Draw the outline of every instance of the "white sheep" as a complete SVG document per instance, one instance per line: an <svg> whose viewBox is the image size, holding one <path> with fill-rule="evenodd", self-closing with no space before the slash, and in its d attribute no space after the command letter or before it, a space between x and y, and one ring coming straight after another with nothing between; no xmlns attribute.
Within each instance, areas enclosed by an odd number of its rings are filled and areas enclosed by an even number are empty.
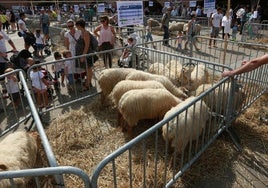
<svg viewBox="0 0 268 188"><path fill-rule="evenodd" d="M118 105L118 109L125 122L128 124L124 126L120 123L120 119L118 120L119 124L123 127L123 129L127 130L128 134L131 135L133 126L137 125L139 120L146 119L155 119L157 118L162 119L167 111L172 107L183 101L173 95L165 89L134 89L136 90L131 90L127 92L123 95L119 101Z"/></svg>
<svg viewBox="0 0 268 188"><path fill-rule="evenodd" d="M179 98L184 99L188 97L187 94L184 93L183 89L177 87L166 77L162 75L158 75L145 72L141 71L134 71L136 72L132 72L127 75L126 80L154 80L159 82L169 91L174 95Z"/></svg>
<svg viewBox="0 0 268 188"><path fill-rule="evenodd" d="M226 113L226 108L229 95L230 97L231 84L229 83L224 83L224 84L219 87L218 87L208 94L209 95L204 96L204 100L210 109L217 113L225 115ZM242 89L240 88L235 88L235 93L233 97L233 101L230 103L233 105L233 109L237 110L241 107L243 102L245 98L245 95ZM214 85L212 84L202 84L197 88L195 92L195 96L198 96L205 91L206 91L212 87Z"/></svg>
<svg viewBox="0 0 268 188"><path fill-rule="evenodd" d="M185 87L191 91L197 90L196 89L197 87L202 84L208 83L208 79L209 77L208 72L204 64L200 64L196 65L191 73L190 78L190 82L188 86Z"/></svg>
<svg viewBox="0 0 268 188"><path fill-rule="evenodd" d="M145 81L127 80L123 80L116 84L112 91L110 95L110 97L116 106L117 106L119 101L123 94L130 90L135 89L144 89L148 88L155 89L161 88L159 89L165 89L165 87L160 83L156 81L152 80Z"/></svg>
<svg viewBox="0 0 268 188"><path fill-rule="evenodd" d="M169 121L170 122L162 127L162 135L164 140L168 141L169 145L172 149L176 148L180 154L186 147L190 140L197 140L205 126L207 121L209 118L209 109L206 104L202 101L198 101L189 107L188 110L181 113L176 117ZM189 97L184 101L180 103L176 106L172 108L165 114L164 119L166 119L180 110L181 110L197 98L193 97Z"/></svg>
<svg viewBox="0 0 268 188"><path fill-rule="evenodd" d="M137 70L133 69L127 68L112 68L110 69L106 69L101 72L99 77L98 82L102 91L101 94L101 103L104 105L108 96L111 92L116 84L120 81L124 80L129 73Z"/></svg>
<svg viewBox="0 0 268 188"><path fill-rule="evenodd" d="M34 135L27 133L23 131L17 131L6 136L0 143L0 171L7 171L14 170L29 169L33 168L36 161L37 152L37 148L36 135ZM14 178L14 183L19 187L26 187L26 185L29 180L29 178L16 178L15 180ZM11 187L10 181L7 179L2 179L4 180L0 180L0 187Z"/></svg>

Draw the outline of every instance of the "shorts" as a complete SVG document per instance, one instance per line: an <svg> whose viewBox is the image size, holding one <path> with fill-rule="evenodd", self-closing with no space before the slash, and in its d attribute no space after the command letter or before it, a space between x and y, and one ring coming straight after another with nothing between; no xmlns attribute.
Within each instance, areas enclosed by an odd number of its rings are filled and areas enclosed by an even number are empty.
<svg viewBox="0 0 268 188"><path fill-rule="evenodd" d="M50 34L49 33L49 25L47 24L42 24L42 30L44 35Z"/></svg>
<svg viewBox="0 0 268 188"><path fill-rule="evenodd" d="M3 75L6 69L7 68L6 63L0 63L0 75ZM5 79L5 77L4 77L0 79L0 81L4 81Z"/></svg>
<svg viewBox="0 0 268 188"><path fill-rule="evenodd" d="M212 27L211 33L211 37L217 38L219 34L220 30L220 28L218 27Z"/></svg>
<svg viewBox="0 0 268 188"><path fill-rule="evenodd" d="M20 98L20 93L18 92L14 93L9 94L10 100L13 100L15 102L19 100Z"/></svg>
<svg viewBox="0 0 268 188"><path fill-rule="evenodd" d="M39 51L43 50L44 46L43 44L36 44L37 50Z"/></svg>

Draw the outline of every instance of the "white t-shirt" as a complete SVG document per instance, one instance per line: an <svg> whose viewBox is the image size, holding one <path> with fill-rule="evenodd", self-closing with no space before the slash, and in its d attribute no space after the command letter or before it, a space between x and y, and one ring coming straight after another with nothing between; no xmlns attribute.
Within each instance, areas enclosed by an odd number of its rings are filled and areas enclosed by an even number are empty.
<svg viewBox="0 0 268 188"><path fill-rule="evenodd" d="M77 41L81 35L81 31L80 30L76 30L73 36L70 32L66 32L64 35L64 37L68 39L69 43L69 49L71 52L73 57L74 55L75 57L75 46Z"/></svg>
<svg viewBox="0 0 268 188"><path fill-rule="evenodd" d="M42 90L47 89L47 87L42 81L43 76L44 78L44 73L43 75L42 71L36 71L38 72L31 71L30 76L32 82L32 86L36 88L37 89Z"/></svg>
<svg viewBox="0 0 268 188"><path fill-rule="evenodd" d="M20 32L24 33L22 32L27 30L27 28L25 22L21 19L19 19L18 22Z"/></svg>
<svg viewBox="0 0 268 188"><path fill-rule="evenodd" d="M38 38L36 34L35 33L36 40L36 44L43 44L43 41L44 37L41 33Z"/></svg>
<svg viewBox="0 0 268 188"><path fill-rule="evenodd" d="M223 17L223 15L218 13L214 13L213 15L212 13L212 25L215 27L220 27L221 25L220 26L221 22L221 21Z"/></svg>
<svg viewBox="0 0 268 188"><path fill-rule="evenodd" d="M19 89L18 82L17 82L12 79L7 79L6 86L7 92L10 94L14 93L18 93L19 91Z"/></svg>
<svg viewBox="0 0 268 188"><path fill-rule="evenodd" d="M73 60L66 60L65 62L65 66L67 69L68 74L72 74L75 73L75 61Z"/></svg>
<svg viewBox="0 0 268 188"><path fill-rule="evenodd" d="M228 16L224 16L222 19L222 25L224 28L224 33L230 33L231 31L231 18L230 16L228 20L227 17Z"/></svg>
<svg viewBox="0 0 268 188"><path fill-rule="evenodd" d="M6 41L10 40L10 38L6 33L1 30L0 33L0 35L2 39L0 39L0 52L5 53L7 50L5 42ZM2 58L4 57L0 57L0 63L3 63L7 61Z"/></svg>

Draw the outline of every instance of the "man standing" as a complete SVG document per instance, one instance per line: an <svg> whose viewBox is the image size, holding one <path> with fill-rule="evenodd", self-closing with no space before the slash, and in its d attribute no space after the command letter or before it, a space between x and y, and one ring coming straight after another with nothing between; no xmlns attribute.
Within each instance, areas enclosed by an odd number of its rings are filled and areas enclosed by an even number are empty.
<svg viewBox="0 0 268 188"><path fill-rule="evenodd" d="M161 23L161 28L164 30L163 41L164 39L163 44L165 46L169 46L169 40L168 42L169 36L169 23L171 15L172 7L168 7L163 15Z"/></svg>
<svg viewBox="0 0 268 188"><path fill-rule="evenodd" d="M49 30L50 22L48 14L46 13L44 9L41 9L40 21L40 25L42 29L43 33L45 37L45 42L47 42L48 41L50 37L49 36Z"/></svg>
<svg viewBox="0 0 268 188"><path fill-rule="evenodd" d="M211 27L210 39L211 38L209 41L209 48L211 48L212 43L212 39L215 38L217 38L221 29L223 14L222 16L222 10L221 8L217 8L217 12L212 14L210 21ZM215 48L216 46L216 40L214 40L213 45Z"/></svg>

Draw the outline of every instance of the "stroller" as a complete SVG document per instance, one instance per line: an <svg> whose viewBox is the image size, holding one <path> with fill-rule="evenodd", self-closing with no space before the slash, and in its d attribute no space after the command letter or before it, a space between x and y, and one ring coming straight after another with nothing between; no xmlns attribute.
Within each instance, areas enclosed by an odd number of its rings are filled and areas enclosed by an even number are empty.
<svg viewBox="0 0 268 188"><path fill-rule="evenodd" d="M141 44L141 40L140 36L135 33L132 33L128 38L128 44L125 45L126 48L123 51L123 52L118 61L118 66L120 67L129 68L136 67L136 69L142 69L144 62L147 58L147 53L145 52L140 51L137 47L136 49L136 45Z"/></svg>

